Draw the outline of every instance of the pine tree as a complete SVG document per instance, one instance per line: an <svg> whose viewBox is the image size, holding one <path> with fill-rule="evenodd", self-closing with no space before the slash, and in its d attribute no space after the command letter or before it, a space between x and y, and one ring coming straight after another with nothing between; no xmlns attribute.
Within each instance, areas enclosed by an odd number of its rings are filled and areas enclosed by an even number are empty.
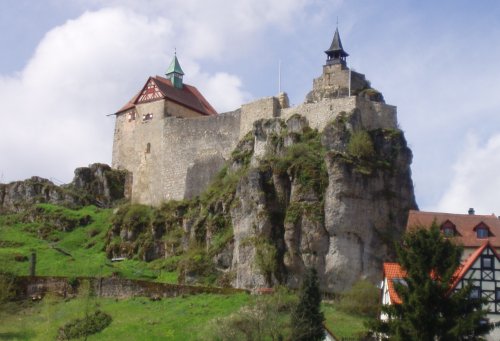
<svg viewBox="0 0 500 341"><path fill-rule="evenodd" d="M399 263L406 272L405 283L396 285L396 290L402 301L402 304L381 307L382 311L388 315L388 321L378 321L372 326L375 331L384 333L392 340L418 341L451 340L481 340L480 336L485 334L492 328L483 322L487 312L482 309L483 300L473 300L469 298L471 287L467 286L456 292L450 293L450 286L454 274L460 263L462 252L461 248L442 236L438 226L434 223L430 229L422 227L408 233L404 237L401 244L397 249Z"/></svg>
<svg viewBox="0 0 500 341"><path fill-rule="evenodd" d="M319 285L317 273L314 268L308 268L306 272L300 291L298 304L292 314L292 339L295 341L318 341L323 340L325 335L323 326L324 316L320 309L321 299L321 294L319 289Z"/></svg>

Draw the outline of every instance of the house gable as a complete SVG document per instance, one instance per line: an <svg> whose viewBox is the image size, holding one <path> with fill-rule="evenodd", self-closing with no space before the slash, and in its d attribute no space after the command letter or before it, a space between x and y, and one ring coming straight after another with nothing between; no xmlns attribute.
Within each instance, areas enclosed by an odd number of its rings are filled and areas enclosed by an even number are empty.
<svg viewBox="0 0 500 341"><path fill-rule="evenodd" d="M150 77L141 91L135 103L137 104L140 103L152 101L160 99L163 99L165 96L159 88L158 86L152 77Z"/></svg>
<svg viewBox="0 0 500 341"><path fill-rule="evenodd" d="M473 297L484 297L487 301L486 307L490 314L500 314L500 259L498 254L488 241L473 253L465 262L461 268L457 271L456 279L452 285L451 290L456 291L461 289L470 283L473 288L471 295Z"/></svg>

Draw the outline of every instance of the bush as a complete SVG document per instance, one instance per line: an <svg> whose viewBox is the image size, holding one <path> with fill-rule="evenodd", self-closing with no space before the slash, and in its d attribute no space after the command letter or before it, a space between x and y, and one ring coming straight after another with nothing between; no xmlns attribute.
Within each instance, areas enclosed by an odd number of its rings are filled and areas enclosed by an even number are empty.
<svg viewBox="0 0 500 341"><path fill-rule="evenodd" d="M351 155L357 158L362 159L370 159L374 157L375 153L374 146L371 137L366 131L362 130L360 131L353 132L348 143L347 148L347 152Z"/></svg>
<svg viewBox="0 0 500 341"><path fill-rule="evenodd" d="M98 310L91 314L88 315L82 319L76 319L69 322L59 329L57 340L67 340L79 338L88 336L99 332L106 328L112 321L111 316L99 310Z"/></svg>
<svg viewBox="0 0 500 341"><path fill-rule="evenodd" d="M378 313L379 299L380 296L378 288L367 280L360 280L349 290L342 294L338 307L341 310L350 314L375 317Z"/></svg>
<svg viewBox="0 0 500 341"><path fill-rule="evenodd" d="M28 257L25 255L19 254L15 254L14 256L14 260L17 262L24 262L28 261Z"/></svg>

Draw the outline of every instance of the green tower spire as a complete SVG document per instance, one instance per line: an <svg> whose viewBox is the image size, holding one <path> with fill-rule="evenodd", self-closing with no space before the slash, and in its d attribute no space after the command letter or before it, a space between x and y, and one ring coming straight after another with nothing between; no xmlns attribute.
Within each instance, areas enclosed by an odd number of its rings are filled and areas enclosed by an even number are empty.
<svg viewBox="0 0 500 341"><path fill-rule="evenodd" d="M183 78L184 72L183 72L176 55L176 52L174 52L174 57L171 62L166 72L166 74L167 78L171 81L172 85L176 88L182 89L183 85Z"/></svg>

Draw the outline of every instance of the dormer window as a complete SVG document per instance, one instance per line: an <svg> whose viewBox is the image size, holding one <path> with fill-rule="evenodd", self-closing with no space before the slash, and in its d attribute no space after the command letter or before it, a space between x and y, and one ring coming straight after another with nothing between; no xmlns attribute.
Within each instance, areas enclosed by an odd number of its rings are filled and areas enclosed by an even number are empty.
<svg viewBox="0 0 500 341"><path fill-rule="evenodd" d="M453 237L457 235L456 228L454 224L448 220L446 222L442 224L441 229L441 231L445 237Z"/></svg>
<svg viewBox="0 0 500 341"><path fill-rule="evenodd" d="M488 238L488 232L487 228L481 227L476 230L477 238L482 239Z"/></svg>
<svg viewBox="0 0 500 341"><path fill-rule="evenodd" d="M486 239L492 235L488 226L487 226L483 223L481 223L474 228L474 229L476 233L476 237L479 239Z"/></svg>

